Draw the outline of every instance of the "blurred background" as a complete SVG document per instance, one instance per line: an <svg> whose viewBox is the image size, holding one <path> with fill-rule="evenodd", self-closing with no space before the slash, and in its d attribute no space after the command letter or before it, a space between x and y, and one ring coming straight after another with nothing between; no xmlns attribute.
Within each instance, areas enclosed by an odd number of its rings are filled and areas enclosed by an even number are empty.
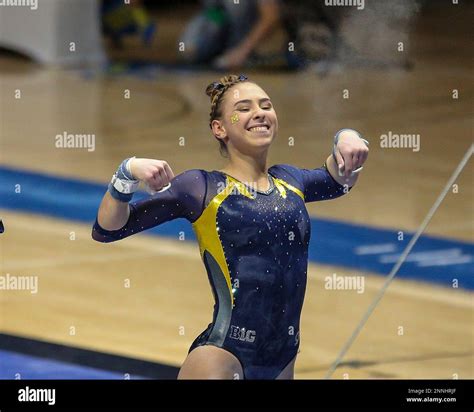
<svg viewBox="0 0 474 412"><path fill-rule="evenodd" d="M183 1L120 0L30 0L17 7L5 1L0 8L0 214L5 230L0 236L0 379L174 379L191 343L212 319L212 296L192 227L181 218L120 242L104 245L91 240L91 228L108 182L122 159L133 156L167 160L176 175L188 169L218 170L226 163L208 126L210 103L203 90L226 73L244 73L264 88L271 97L279 117L280 132L270 151L269 165L287 163L306 168L320 167L331 151L334 132L346 126L360 131L370 142L370 156L354 191L340 200L307 204L312 226L307 292L302 318L301 348L296 367L296 378L322 379L472 142L473 72L472 61L472 1L391 1L193 0ZM474 274L472 160L454 184L333 378L450 379L473 378L473 300ZM338 287L336 279L360 279L359 288Z"/></svg>

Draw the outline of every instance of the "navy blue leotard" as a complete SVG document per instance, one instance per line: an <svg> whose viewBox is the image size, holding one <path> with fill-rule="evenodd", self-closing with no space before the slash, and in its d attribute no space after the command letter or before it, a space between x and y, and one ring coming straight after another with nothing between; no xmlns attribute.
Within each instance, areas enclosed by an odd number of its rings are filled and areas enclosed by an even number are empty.
<svg viewBox="0 0 474 412"><path fill-rule="evenodd" d="M184 172L173 179L170 188L145 200L130 203L130 218L123 228L113 231L104 230L95 222L92 235L94 239L103 242L113 242L176 218L185 218L191 222L197 237L202 259L206 268L215 300L213 319L205 331L197 337L190 349L203 345L213 345L229 351L239 359L246 379L274 379L297 354L300 340L299 326L306 285L310 228L310 220L304 202L327 200L339 197L348 191L333 179L325 167L310 170L283 164L269 168L270 190L262 192L222 172L195 169Z"/></svg>

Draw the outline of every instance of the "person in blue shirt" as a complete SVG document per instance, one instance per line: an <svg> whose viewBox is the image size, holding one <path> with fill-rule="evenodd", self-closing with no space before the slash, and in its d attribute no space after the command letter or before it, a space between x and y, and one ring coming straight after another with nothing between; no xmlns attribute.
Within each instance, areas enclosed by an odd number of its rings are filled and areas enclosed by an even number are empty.
<svg viewBox="0 0 474 412"><path fill-rule="evenodd" d="M114 242L176 218L186 218L191 224L196 234L202 259L208 275L215 301L212 323L195 339L177 378L262 379L293 379L294 366L300 342L300 317L305 293L310 233L310 219L304 203L338 198L351 190L368 155L367 142L354 130L344 129L336 134L333 150L322 167L307 169L288 164L267 165L268 151L278 132L278 118L270 98L263 89L243 76L231 75L209 85L206 92L211 98L210 128L228 162L222 170L190 169L176 176L165 160L131 158L124 160L115 174L102 201L92 233L94 239L101 242ZM156 193L143 201L130 202L141 181Z"/></svg>

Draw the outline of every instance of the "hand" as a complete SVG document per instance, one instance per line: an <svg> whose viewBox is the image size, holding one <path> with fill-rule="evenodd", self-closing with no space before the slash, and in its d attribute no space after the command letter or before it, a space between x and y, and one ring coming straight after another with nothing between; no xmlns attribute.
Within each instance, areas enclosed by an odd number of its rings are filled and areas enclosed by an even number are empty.
<svg viewBox="0 0 474 412"><path fill-rule="evenodd" d="M335 149L336 160L340 176L350 177L353 171L361 167L367 159L369 150L363 140L359 137L358 133L352 130L345 130L340 133L337 145Z"/></svg>
<svg viewBox="0 0 474 412"><path fill-rule="evenodd" d="M134 178L143 182L153 191L157 191L169 184L174 177L174 173L166 161L152 159L136 158L132 158L129 164L131 172Z"/></svg>
<svg viewBox="0 0 474 412"><path fill-rule="evenodd" d="M214 60L214 64L216 68L223 69L230 69L237 68L243 66L247 59L248 55L247 51L240 47L236 47L226 52Z"/></svg>

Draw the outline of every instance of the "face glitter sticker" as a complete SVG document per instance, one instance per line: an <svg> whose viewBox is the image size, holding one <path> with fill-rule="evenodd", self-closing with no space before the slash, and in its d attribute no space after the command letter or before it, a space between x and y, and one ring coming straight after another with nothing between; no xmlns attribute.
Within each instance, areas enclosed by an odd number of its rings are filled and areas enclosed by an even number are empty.
<svg viewBox="0 0 474 412"><path fill-rule="evenodd" d="M234 113L231 117L231 123L233 124L237 123L240 119L239 118L238 113Z"/></svg>

